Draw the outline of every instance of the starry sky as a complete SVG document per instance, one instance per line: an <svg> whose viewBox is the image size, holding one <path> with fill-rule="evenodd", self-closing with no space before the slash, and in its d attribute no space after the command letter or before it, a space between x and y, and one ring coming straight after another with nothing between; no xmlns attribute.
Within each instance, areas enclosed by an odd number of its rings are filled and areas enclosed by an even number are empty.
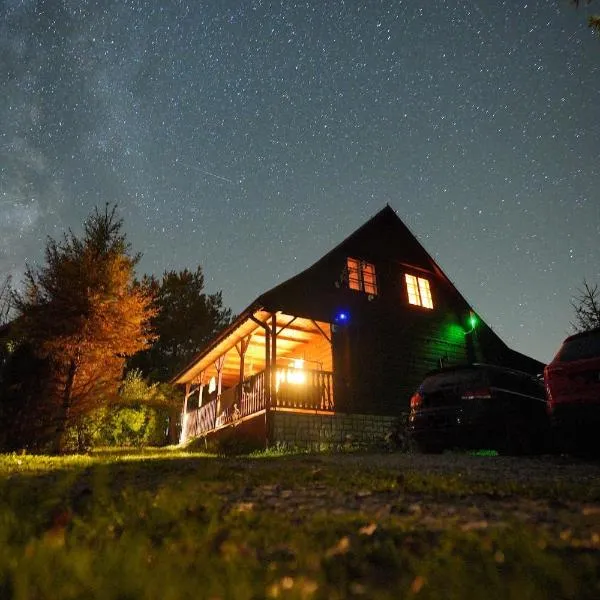
<svg viewBox="0 0 600 600"><path fill-rule="evenodd" d="M47 235L58 239L69 226L77 233L94 207L117 202L132 249L143 253L139 274L203 265L208 293L222 290L225 304L237 313L263 292L310 265L389 203L482 317L511 347L547 362L570 329L572 297L584 279L600 284L600 39L586 27L587 7L576 11L567 0L504 1L440 0L433 2L365 0L168 0L0 0L0 278L10 273L18 284L26 263L40 264Z"/></svg>

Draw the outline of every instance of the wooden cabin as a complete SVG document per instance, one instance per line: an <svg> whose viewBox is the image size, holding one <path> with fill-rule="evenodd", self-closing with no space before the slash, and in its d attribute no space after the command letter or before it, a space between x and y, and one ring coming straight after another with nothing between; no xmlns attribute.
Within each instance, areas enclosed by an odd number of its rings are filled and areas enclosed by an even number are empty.
<svg viewBox="0 0 600 600"><path fill-rule="evenodd" d="M185 386L181 443L200 436L232 435L252 439L260 446L281 442L295 446L340 444L346 441L371 442L386 435L399 415L407 413L410 397L426 373L436 367L469 362L486 362L508 366L533 373L540 373L544 365L508 348L504 342L485 324L389 205L306 270L263 294L252 303L172 380Z"/></svg>

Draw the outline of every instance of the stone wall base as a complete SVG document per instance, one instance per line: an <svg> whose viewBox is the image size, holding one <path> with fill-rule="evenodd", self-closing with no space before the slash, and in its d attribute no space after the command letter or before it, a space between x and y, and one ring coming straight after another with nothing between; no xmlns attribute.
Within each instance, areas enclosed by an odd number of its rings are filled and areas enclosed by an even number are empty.
<svg viewBox="0 0 600 600"><path fill-rule="evenodd" d="M275 411L270 414L272 443L276 445L280 444L292 447L314 449L319 450L358 446L384 446L398 420L398 416L389 416L358 414L336 414L332 415L312 414L301 414Z"/></svg>

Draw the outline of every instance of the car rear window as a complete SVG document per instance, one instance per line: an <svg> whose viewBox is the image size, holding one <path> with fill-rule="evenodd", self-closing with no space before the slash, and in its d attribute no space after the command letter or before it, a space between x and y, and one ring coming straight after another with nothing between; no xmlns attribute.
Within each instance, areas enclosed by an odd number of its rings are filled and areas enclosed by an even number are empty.
<svg viewBox="0 0 600 600"><path fill-rule="evenodd" d="M423 382L421 390L426 393L431 393L440 389L455 388L462 388L474 385L483 386L488 384L488 382L485 371L481 369L459 369L451 371L436 373L428 376Z"/></svg>
<svg viewBox="0 0 600 600"><path fill-rule="evenodd" d="M557 359L562 362L566 362L596 357L600 357L600 331L590 335L578 337L565 341L558 354Z"/></svg>

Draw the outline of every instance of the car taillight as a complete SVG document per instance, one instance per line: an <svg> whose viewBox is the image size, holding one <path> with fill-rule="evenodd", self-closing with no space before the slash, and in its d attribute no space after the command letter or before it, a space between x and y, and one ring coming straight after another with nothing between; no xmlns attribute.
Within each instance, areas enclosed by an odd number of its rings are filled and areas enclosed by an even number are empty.
<svg viewBox="0 0 600 600"><path fill-rule="evenodd" d="M553 400L551 391L549 383L546 383L546 410L547 414L551 415L553 412L555 403Z"/></svg>
<svg viewBox="0 0 600 600"><path fill-rule="evenodd" d="M410 402L410 408L412 409L416 409L420 407L422 405L423 401L423 397L417 392L411 397Z"/></svg>
<svg viewBox="0 0 600 600"><path fill-rule="evenodd" d="M465 400L490 399L492 397L490 388L477 388L479 389L467 390L461 394L461 399Z"/></svg>

